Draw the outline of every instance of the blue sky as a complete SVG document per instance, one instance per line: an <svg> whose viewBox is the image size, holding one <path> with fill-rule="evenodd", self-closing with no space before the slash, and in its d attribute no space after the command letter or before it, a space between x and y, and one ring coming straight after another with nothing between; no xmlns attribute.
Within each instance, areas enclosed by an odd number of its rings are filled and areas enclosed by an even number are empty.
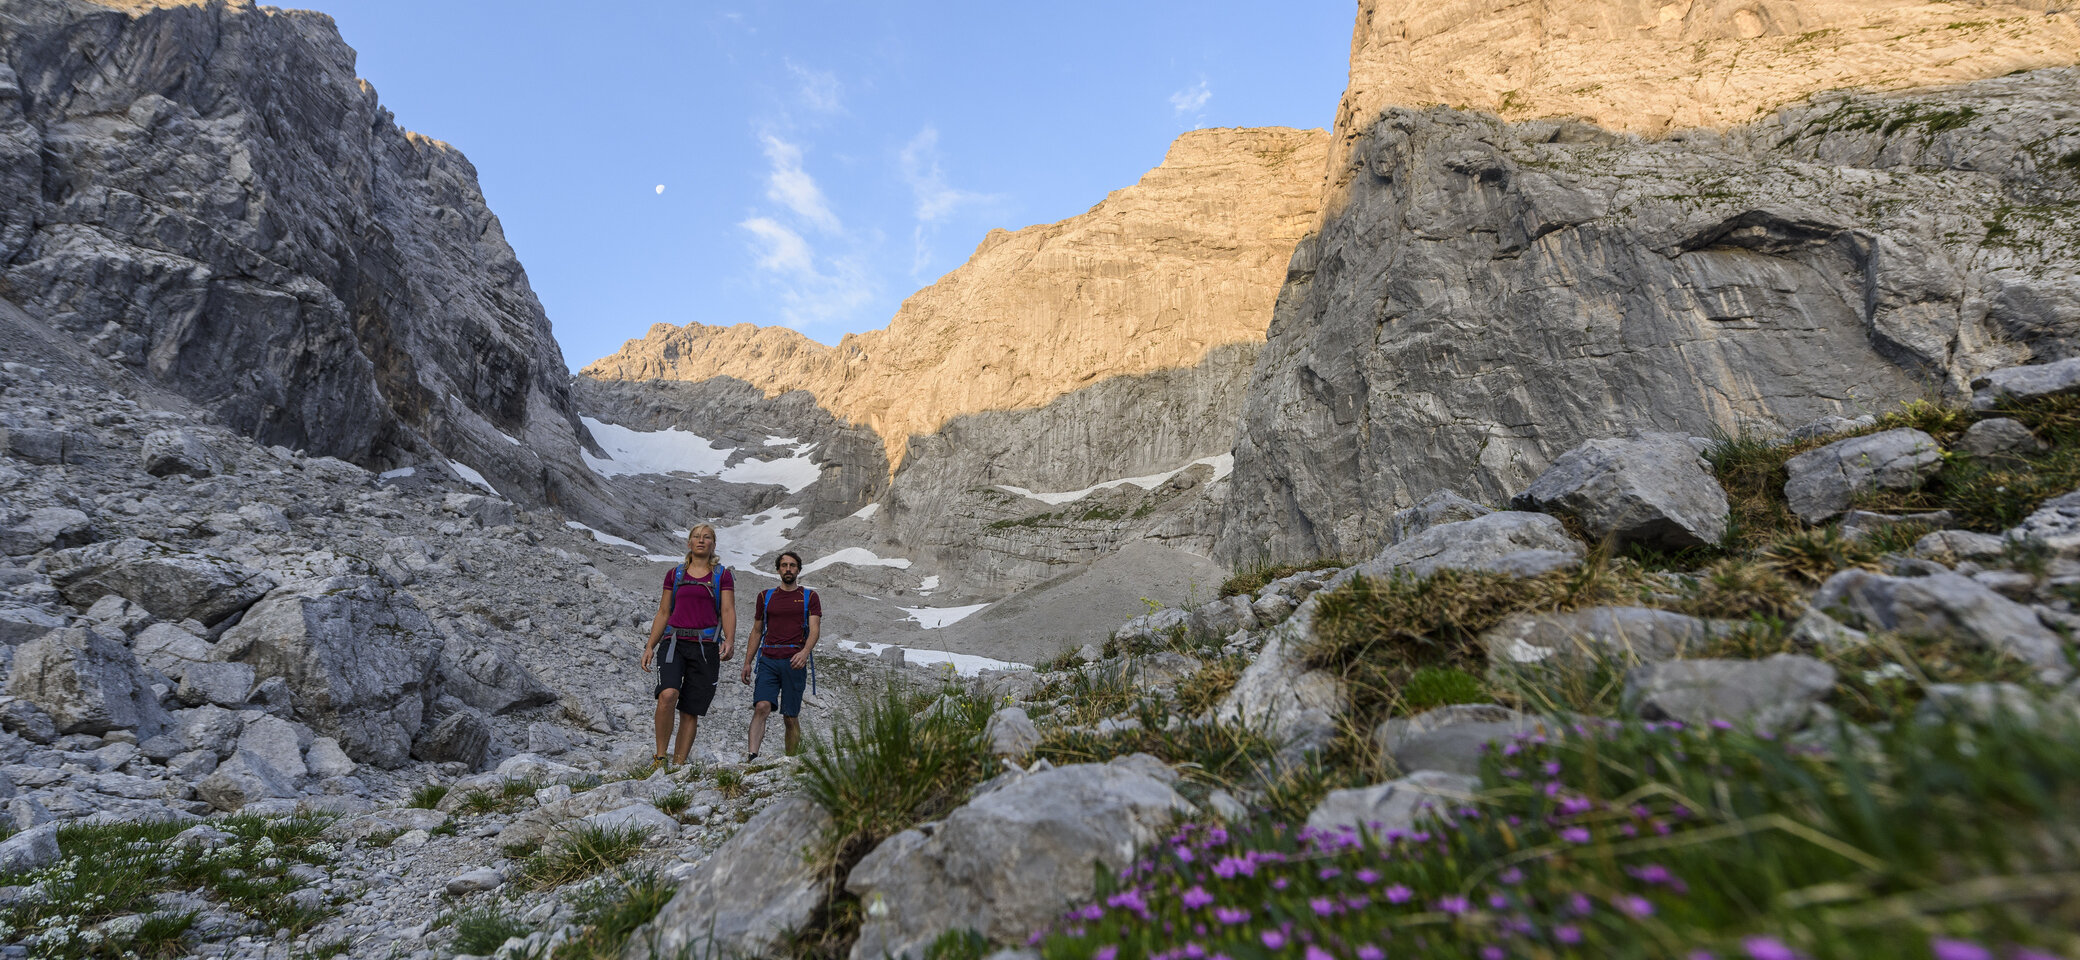
<svg viewBox="0 0 2080 960"><path fill-rule="evenodd" d="M1339 0L1292 3L547 3L530 0L316 0L359 53L357 68L404 127L454 144L470 157L575 370L658 322L785 324L829 345L845 333L883 327L904 298L960 264L989 229L1051 222L1082 212L1158 163L1175 135L1198 126L1328 126L1344 84L1355 3Z"/></svg>

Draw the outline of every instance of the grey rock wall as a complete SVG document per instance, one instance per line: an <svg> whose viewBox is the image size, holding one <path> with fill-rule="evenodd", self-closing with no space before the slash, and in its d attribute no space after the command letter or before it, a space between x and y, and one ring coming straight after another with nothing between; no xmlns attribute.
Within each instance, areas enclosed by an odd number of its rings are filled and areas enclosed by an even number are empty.
<svg viewBox="0 0 2080 960"><path fill-rule="evenodd" d="M577 456L583 435L570 402L564 363L522 269L485 204L472 165L449 145L400 129L354 70L355 56L325 15L231 2L118 9L68 0L13 0L0 13L0 294L94 351L216 412L231 426L256 438L381 469L447 456L478 469L510 497L555 504L597 520L612 513Z"/></svg>
<svg viewBox="0 0 2080 960"><path fill-rule="evenodd" d="M1394 511L1441 487L1496 504L1522 489L1559 455L1584 440L1650 429L1697 435L1791 428L1821 416L1876 411L1929 393L1959 395L1985 370L2080 353L2080 205L2080 70L2054 68L1943 89L1880 95L1822 94L1730 132L1685 131L1654 142L1557 120L1514 124L1444 108L1387 111L1354 152L1350 202L1297 248L1241 412L1234 481L1222 523L1218 555L1229 563L1375 553Z"/></svg>

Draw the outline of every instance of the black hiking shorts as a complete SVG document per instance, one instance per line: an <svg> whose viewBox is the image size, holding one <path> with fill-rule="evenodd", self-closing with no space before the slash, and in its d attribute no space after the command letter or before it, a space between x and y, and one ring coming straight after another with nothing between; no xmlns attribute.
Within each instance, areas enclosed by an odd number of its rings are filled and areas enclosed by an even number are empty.
<svg viewBox="0 0 2080 960"><path fill-rule="evenodd" d="M713 701L720 672L720 652L718 643L695 641L681 638L671 662L664 662L663 658L670 641L660 642L657 653L659 677L654 696L661 696L667 690L678 690L677 712L696 717L705 716Z"/></svg>

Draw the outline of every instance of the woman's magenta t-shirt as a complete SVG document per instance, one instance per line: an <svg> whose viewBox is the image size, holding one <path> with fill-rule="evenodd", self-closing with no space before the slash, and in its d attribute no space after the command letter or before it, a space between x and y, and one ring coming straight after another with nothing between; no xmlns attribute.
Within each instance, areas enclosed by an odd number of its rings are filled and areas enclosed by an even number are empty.
<svg viewBox="0 0 2080 960"><path fill-rule="evenodd" d="M674 628L689 630L699 630L717 626L716 607L717 598L710 593L711 578L695 579L690 572L681 581L673 598L673 606L667 625ZM733 575L726 566L720 569L720 591L734 591ZM677 569L665 573L662 589L671 590Z"/></svg>

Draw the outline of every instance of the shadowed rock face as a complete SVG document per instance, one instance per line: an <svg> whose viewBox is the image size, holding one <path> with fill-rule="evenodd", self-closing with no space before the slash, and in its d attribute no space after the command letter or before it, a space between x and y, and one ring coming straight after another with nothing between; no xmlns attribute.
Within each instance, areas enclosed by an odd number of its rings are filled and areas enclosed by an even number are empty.
<svg viewBox="0 0 2080 960"><path fill-rule="evenodd" d="M230 425L259 439L386 469L440 453L477 468L512 497L599 513L595 483L578 462L579 429L569 400L564 363L521 267L480 194L473 166L449 146L399 129L354 71L354 56L325 15L232 3L105 6L58 0L18 0L0 13L0 294L141 375L216 410Z"/></svg>
<svg viewBox="0 0 2080 960"><path fill-rule="evenodd" d="M2080 328L2080 238L2068 226L2080 211L2080 171L2063 158L2079 155L2080 71L2059 68L1904 95L1824 95L1728 133L1694 132L1650 142L1578 124L1544 121L1516 124L1443 108L1388 111L1353 150L1349 202L1298 248L1244 405L1219 551L1228 562L1376 552L1393 511L1445 486L1500 503L1580 441L1646 429L1697 435L1795 426L1823 415L1877 410L1933 391L1958 393L1989 368L2072 355Z"/></svg>

